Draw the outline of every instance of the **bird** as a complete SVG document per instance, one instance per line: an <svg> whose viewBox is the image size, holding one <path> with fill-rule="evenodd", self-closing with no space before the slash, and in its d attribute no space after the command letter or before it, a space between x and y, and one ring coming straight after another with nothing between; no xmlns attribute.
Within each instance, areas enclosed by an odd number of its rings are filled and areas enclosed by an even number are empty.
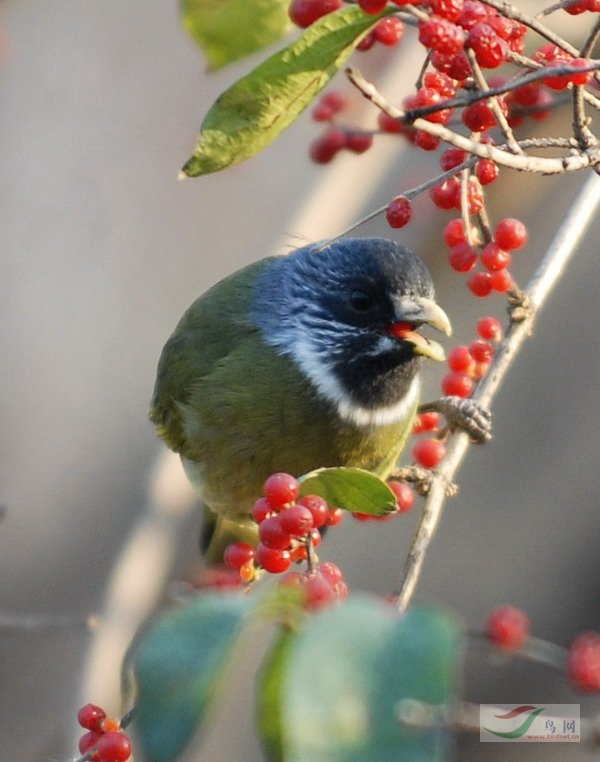
<svg viewBox="0 0 600 762"><path fill-rule="evenodd" d="M238 540L256 542L256 528L250 513L266 478L277 471L300 476L318 467L349 466L367 469L384 480L390 475L406 442L419 407L421 388L420 372L423 360L444 361L443 346L419 332L425 325L450 336L451 326L448 316L436 302L431 274L420 257L399 243L383 238L342 238L329 242L308 244L288 254L266 257L229 275L196 299L183 315L161 353L149 415L163 441L180 456L187 477L206 507L204 539L208 558L216 562L227 542Z"/></svg>

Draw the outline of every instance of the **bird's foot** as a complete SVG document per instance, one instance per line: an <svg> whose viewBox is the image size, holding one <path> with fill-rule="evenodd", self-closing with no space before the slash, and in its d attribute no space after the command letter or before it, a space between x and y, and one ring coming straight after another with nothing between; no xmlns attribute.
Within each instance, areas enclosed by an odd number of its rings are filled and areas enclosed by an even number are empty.
<svg viewBox="0 0 600 762"><path fill-rule="evenodd" d="M444 416L450 428L459 428L467 432L476 443L485 443L491 440L492 417L490 411L473 400L463 398L456 396L445 396L438 400L419 406L419 412L439 412Z"/></svg>
<svg viewBox="0 0 600 762"><path fill-rule="evenodd" d="M429 491L432 479L435 473L433 470L427 469L416 465L412 465L395 469L391 476L393 478L412 483L416 491L421 495L426 495ZM458 485L449 482L446 486L446 497L454 497L458 492Z"/></svg>

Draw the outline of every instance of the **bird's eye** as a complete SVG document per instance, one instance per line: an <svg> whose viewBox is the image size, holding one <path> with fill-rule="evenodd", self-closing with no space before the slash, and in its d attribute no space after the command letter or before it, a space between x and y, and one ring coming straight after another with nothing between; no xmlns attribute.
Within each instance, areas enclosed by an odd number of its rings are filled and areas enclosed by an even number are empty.
<svg viewBox="0 0 600 762"><path fill-rule="evenodd" d="M359 312L367 312L373 307L374 303L373 297L365 291L356 289L358 290L353 290L350 296L350 303L353 309Z"/></svg>

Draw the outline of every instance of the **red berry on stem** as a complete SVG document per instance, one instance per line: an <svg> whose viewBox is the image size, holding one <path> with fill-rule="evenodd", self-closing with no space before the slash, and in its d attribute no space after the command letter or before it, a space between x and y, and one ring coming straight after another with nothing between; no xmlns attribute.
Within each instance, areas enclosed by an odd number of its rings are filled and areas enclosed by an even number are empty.
<svg viewBox="0 0 600 762"><path fill-rule="evenodd" d="M380 43L387 46L394 46L401 40L404 32L404 25L401 20L395 17L387 17L379 21L373 29L373 34L376 40Z"/></svg>
<svg viewBox="0 0 600 762"><path fill-rule="evenodd" d="M321 496L311 495L301 498L298 503L309 509L313 517L313 525L317 528L324 525L328 517L328 504Z"/></svg>
<svg viewBox="0 0 600 762"><path fill-rule="evenodd" d="M121 731L110 731L103 734L99 740L97 753L99 762L126 762L131 755L131 743L127 735Z"/></svg>
<svg viewBox="0 0 600 762"><path fill-rule="evenodd" d="M280 515L266 518L259 526L259 537L262 544L270 548L282 550L288 549L291 543L291 535L283 527L280 519Z"/></svg>
<svg viewBox="0 0 600 762"><path fill-rule="evenodd" d="M484 101L479 101L464 108L461 117L463 122L467 128L473 132L482 132L495 126L497 122L496 117L492 109L488 103Z"/></svg>
<svg viewBox="0 0 600 762"><path fill-rule="evenodd" d="M337 597L333 588L330 584L319 572L308 575L304 581L305 601L306 607L311 610L317 609L334 603Z"/></svg>
<svg viewBox="0 0 600 762"><path fill-rule="evenodd" d="M388 485L394 494L399 508L399 512L403 513L409 511L413 506L415 498L415 494L413 488L405 482L394 480L390 480Z"/></svg>
<svg viewBox="0 0 600 762"><path fill-rule="evenodd" d="M462 373L469 373L473 366L473 358L467 346L465 345L459 345L454 347L449 354L447 362L450 369L455 372Z"/></svg>
<svg viewBox="0 0 600 762"><path fill-rule="evenodd" d="M413 141L415 145L425 151L436 151L442 141L435 136L431 135L423 130L415 130Z"/></svg>
<svg viewBox="0 0 600 762"><path fill-rule="evenodd" d="M285 509L281 512L279 519L284 530L294 537L300 537L305 535L314 527L314 520L311 512L307 507L297 504Z"/></svg>
<svg viewBox="0 0 600 762"><path fill-rule="evenodd" d="M330 162L334 157L345 145L346 141L346 134L341 128L333 127L326 132L314 140L309 147L309 153L310 157L315 163L324 164Z"/></svg>
<svg viewBox="0 0 600 762"><path fill-rule="evenodd" d="M496 318L491 316L487 316L480 319L477 324L477 332L480 337L485 340L489 340L499 342L502 338L502 327L500 321Z"/></svg>
<svg viewBox="0 0 600 762"><path fill-rule="evenodd" d="M263 497L258 499L255 503L252 509L252 515L254 520L258 525L273 512L273 508L267 499Z"/></svg>
<svg viewBox="0 0 600 762"><path fill-rule="evenodd" d="M570 647L567 662L567 676L574 687L579 691L588 693L600 691L600 634L593 632L586 632L580 634Z"/></svg>
<svg viewBox="0 0 600 762"><path fill-rule="evenodd" d="M493 610L488 617L486 624L486 634L489 640L500 648L507 650L516 650L521 648L526 642L529 636L530 626L528 618L524 612L513 606L502 606Z"/></svg>
<svg viewBox="0 0 600 762"><path fill-rule="evenodd" d="M247 563L253 560L254 556L254 548L247 543L241 542L234 542L226 546L223 556L223 561L228 568L238 570Z"/></svg>
<svg viewBox="0 0 600 762"><path fill-rule="evenodd" d="M435 431L439 427L440 419L440 414L436 412L423 412L418 415L413 426L412 433L416 434L428 431Z"/></svg>
<svg viewBox="0 0 600 762"><path fill-rule="evenodd" d="M264 495L275 510L279 509L290 503L294 503L299 493L299 483L292 475L280 472L272 475L267 479L263 486Z"/></svg>
<svg viewBox="0 0 600 762"><path fill-rule="evenodd" d="M320 100L321 103L331 109L335 114L341 111L347 106L347 97L342 93L336 90L329 90L328 92L324 93Z"/></svg>
<svg viewBox="0 0 600 762"><path fill-rule="evenodd" d="M466 38L464 31L459 27L447 20L438 16L432 15L426 20L420 21L418 26L419 34L419 40L425 47L446 55L456 54L462 47Z"/></svg>
<svg viewBox="0 0 600 762"><path fill-rule="evenodd" d="M444 377L442 381L442 390L445 395L452 396L456 396L464 398L468 398L472 394L474 385L472 379L467 374L458 372L451 372Z"/></svg>
<svg viewBox="0 0 600 762"><path fill-rule="evenodd" d="M469 345L469 351L474 360L478 363L489 363L493 358L495 351L493 346L488 341L476 340Z"/></svg>
<svg viewBox="0 0 600 762"><path fill-rule="evenodd" d="M398 196L389 203L386 212L386 219L391 228L400 228L405 226L410 221L412 214L412 208L410 200L403 196Z"/></svg>
<svg viewBox="0 0 600 762"><path fill-rule="evenodd" d="M350 151L357 154L361 154L368 150L373 145L373 137L372 133L358 130L347 130L345 136L345 148Z"/></svg>
<svg viewBox="0 0 600 762"><path fill-rule="evenodd" d="M456 94L457 84L453 79L446 74L438 71L431 72L427 72L423 77L423 86L432 88L438 91L442 95L448 98L452 98Z"/></svg>
<svg viewBox="0 0 600 762"><path fill-rule="evenodd" d="M490 273L486 272L477 272L471 275L467 283L469 290L476 296L482 298L488 297L492 290L492 286Z"/></svg>
<svg viewBox="0 0 600 762"><path fill-rule="evenodd" d="M465 151L454 147L447 149L440 155L440 165L443 171L447 171L456 167L465 161L466 157Z"/></svg>
<svg viewBox="0 0 600 762"><path fill-rule="evenodd" d="M459 202L460 196L460 181L455 176L437 184L430 189L430 197L435 205L441 209L454 209Z"/></svg>
<svg viewBox="0 0 600 762"><path fill-rule="evenodd" d="M343 582L343 576L342 572L336 564L330 561L326 561L319 564L319 570L322 575L334 589L340 582Z"/></svg>
<svg viewBox="0 0 600 762"><path fill-rule="evenodd" d="M466 243L466 236L462 219L453 219L444 227L443 236L446 244L451 248L460 243Z"/></svg>
<svg viewBox="0 0 600 762"><path fill-rule="evenodd" d="M492 290L501 293L506 293L511 288L513 283L512 278L508 270L504 269L505 270L496 271L490 274L490 283Z"/></svg>
<svg viewBox="0 0 600 762"><path fill-rule="evenodd" d="M412 455L416 462L425 468L434 468L441 460L445 452L445 446L440 440L434 439L423 439L415 444L412 450Z"/></svg>
<svg viewBox="0 0 600 762"><path fill-rule="evenodd" d="M257 564L268 572L277 574L288 570L291 564L290 552L287 550L280 550L268 547L260 543L256 549L256 560Z"/></svg>
<svg viewBox="0 0 600 762"><path fill-rule="evenodd" d="M328 508L328 513L327 518L325 524L328 526L333 526L338 524L342 521L343 517L343 510L339 508L335 507L336 508ZM319 535L319 543L320 541L320 533Z"/></svg>
<svg viewBox="0 0 600 762"><path fill-rule="evenodd" d="M484 267L490 271L496 271L506 269L511 263L511 256L509 252L503 249L496 243L490 241L483 249L481 253L481 261Z"/></svg>
<svg viewBox="0 0 600 762"><path fill-rule="evenodd" d="M499 167L493 160L487 159L480 159L475 166L475 174L477 178L482 185L488 185L494 182L499 177Z"/></svg>
<svg viewBox="0 0 600 762"><path fill-rule="evenodd" d="M460 243L454 246L449 253L449 261L450 265L455 271L465 273L470 271L475 267L477 260L477 252L475 249L465 242L466 243Z"/></svg>
<svg viewBox="0 0 600 762"><path fill-rule="evenodd" d="M470 63L463 49L452 55L447 55L436 51L432 51L430 59L434 68L455 80L461 81L466 79L472 74Z"/></svg>
<svg viewBox="0 0 600 762"><path fill-rule="evenodd" d="M367 13L375 15L380 13L384 9L387 4L387 0L358 0L358 4L361 9Z"/></svg>
<svg viewBox="0 0 600 762"><path fill-rule="evenodd" d="M450 21L455 22L459 19L463 10L464 3L463 0L432 0L431 5L432 11L433 13Z"/></svg>
<svg viewBox="0 0 600 762"><path fill-rule="evenodd" d="M322 536L320 532L317 528L313 528L310 533L310 541L313 547L317 547L321 544ZM341 512L341 509L334 509L337 510ZM339 522L334 522L337 523Z"/></svg>
<svg viewBox="0 0 600 762"><path fill-rule="evenodd" d="M77 717L78 722L82 727L92 731L98 732L102 730L102 722L106 717L106 712L100 707L91 703L88 703L79 710Z"/></svg>
<svg viewBox="0 0 600 762"><path fill-rule="evenodd" d="M87 754L92 749L97 746L98 742L102 735L102 732L88 731L81 736L78 743L79 752L83 755ZM96 752L91 757L92 762L96 762L99 758Z"/></svg>
<svg viewBox="0 0 600 762"><path fill-rule="evenodd" d="M527 242L528 234L526 226L519 220L512 218L505 218L500 221L496 227L494 234L494 240L501 248L507 251L515 250L522 247Z"/></svg>
<svg viewBox="0 0 600 762"><path fill-rule="evenodd" d="M470 30L467 43L472 50L479 65L483 68L491 69L500 66L507 58L510 50L508 45L488 23L479 23Z"/></svg>
<svg viewBox="0 0 600 762"><path fill-rule="evenodd" d="M341 8L342 0L292 0L288 12L290 18L294 24L301 28L306 28L323 16Z"/></svg>

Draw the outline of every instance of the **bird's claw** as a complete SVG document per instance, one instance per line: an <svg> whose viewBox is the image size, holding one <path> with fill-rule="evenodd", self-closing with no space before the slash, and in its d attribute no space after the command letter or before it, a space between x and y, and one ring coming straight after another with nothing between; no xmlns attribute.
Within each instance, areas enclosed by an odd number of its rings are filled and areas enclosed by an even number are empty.
<svg viewBox="0 0 600 762"><path fill-rule="evenodd" d="M420 467L416 465L411 465L395 469L390 477L405 481L413 484L415 491L422 496L427 495L430 489L432 479L435 473L433 470ZM454 497L458 492L458 485L448 482L446 485L446 497Z"/></svg>
<svg viewBox="0 0 600 762"><path fill-rule="evenodd" d="M476 443L485 443L491 440L492 419L490 411L475 401L455 396L446 396L438 400L421 406L418 412L439 412L445 417L450 428L459 428L467 432Z"/></svg>

